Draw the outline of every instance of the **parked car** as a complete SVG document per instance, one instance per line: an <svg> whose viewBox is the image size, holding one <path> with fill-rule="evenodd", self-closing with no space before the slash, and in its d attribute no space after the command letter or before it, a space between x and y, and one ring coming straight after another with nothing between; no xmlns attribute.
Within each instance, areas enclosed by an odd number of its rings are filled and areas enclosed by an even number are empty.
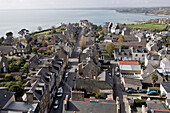
<svg viewBox="0 0 170 113"><path fill-rule="evenodd" d="M63 88L61 87L59 88L58 89L57 93L63 93Z"/></svg>
<svg viewBox="0 0 170 113"><path fill-rule="evenodd" d="M130 89L125 92L129 93L137 93L137 91L132 89Z"/></svg>
<svg viewBox="0 0 170 113"><path fill-rule="evenodd" d="M68 70L66 73L65 71L65 75L68 75L69 74Z"/></svg>
<svg viewBox="0 0 170 113"><path fill-rule="evenodd" d="M146 93L149 95L156 95L157 93L157 91L153 90Z"/></svg>
<svg viewBox="0 0 170 113"><path fill-rule="evenodd" d="M76 80L76 76L74 76L73 79L74 82Z"/></svg>
<svg viewBox="0 0 170 113"><path fill-rule="evenodd" d="M118 67L115 67L115 71L117 72L118 71Z"/></svg>
<svg viewBox="0 0 170 113"><path fill-rule="evenodd" d="M57 93L57 97L62 97L62 93Z"/></svg>
<svg viewBox="0 0 170 113"><path fill-rule="evenodd" d="M143 89L139 90L138 89L138 93L147 93L147 90Z"/></svg>
<svg viewBox="0 0 170 113"><path fill-rule="evenodd" d="M69 65L67 65L67 69L71 69L71 66Z"/></svg>
<svg viewBox="0 0 170 113"><path fill-rule="evenodd" d="M116 76L119 76L121 74L118 72L116 72Z"/></svg>
<svg viewBox="0 0 170 113"><path fill-rule="evenodd" d="M53 107L53 109L57 109L59 106L59 101L57 100L55 100Z"/></svg>
<svg viewBox="0 0 170 113"><path fill-rule="evenodd" d="M64 81L67 81L68 75L68 74L64 76Z"/></svg>

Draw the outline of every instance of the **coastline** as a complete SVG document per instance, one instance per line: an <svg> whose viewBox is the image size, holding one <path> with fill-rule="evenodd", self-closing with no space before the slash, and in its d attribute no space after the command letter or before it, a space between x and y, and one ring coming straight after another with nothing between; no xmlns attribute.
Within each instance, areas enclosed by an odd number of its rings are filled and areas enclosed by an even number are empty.
<svg viewBox="0 0 170 113"><path fill-rule="evenodd" d="M133 14L140 14L144 15L148 16L146 15L150 16L154 16L167 17L167 15L170 19L170 15L159 14L155 14L149 13L148 14L142 13L138 13L126 12L120 12L116 10L116 12L124 14L126 13Z"/></svg>

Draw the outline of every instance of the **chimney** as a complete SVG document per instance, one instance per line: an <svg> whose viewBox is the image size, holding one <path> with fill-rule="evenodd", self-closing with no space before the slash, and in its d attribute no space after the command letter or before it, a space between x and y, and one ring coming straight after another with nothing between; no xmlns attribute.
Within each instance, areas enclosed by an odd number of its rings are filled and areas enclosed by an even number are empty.
<svg viewBox="0 0 170 113"><path fill-rule="evenodd" d="M33 103L33 96L34 98L33 93L32 91L27 91L26 94L27 99L27 103Z"/></svg>
<svg viewBox="0 0 170 113"><path fill-rule="evenodd" d="M117 95L116 99L117 109L117 113L120 113L120 106L119 97Z"/></svg>
<svg viewBox="0 0 170 113"><path fill-rule="evenodd" d="M146 113L146 110L145 105L142 105L142 113Z"/></svg>
<svg viewBox="0 0 170 113"><path fill-rule="evenodd" d="M32 113L32 109L30 108L28 111L28 113Z"/></svg>
<svg viewBox="0 0 170 113"><path fill-rule="evenodd" d="M66 95L64 102L64 106L65 112L68 108L68 95Z"/></svg>
<svg viewBox="0 0 170 113"><path fill-rule="evenodd" d="M78 65L79 74L82 74L83 73L83 69L81 68L83 68L83 64L81 63L79 64Z"/></svg>
<svg viewBox="0 0 170 113"><path fill-rule="evenodd" d="M82 91L72 91L71 98L72 101L84 101L84 92Z"/></svg>

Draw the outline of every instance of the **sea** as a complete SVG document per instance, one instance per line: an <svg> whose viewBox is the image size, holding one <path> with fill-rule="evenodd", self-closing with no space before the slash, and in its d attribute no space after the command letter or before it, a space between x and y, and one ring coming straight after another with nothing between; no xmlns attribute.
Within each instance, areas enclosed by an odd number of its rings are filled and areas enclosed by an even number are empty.
<svg viewBox="0 0 170 113"><path fill-rule="evenodd" d="M117 23L126 24L133 24L137 23L134 21L145 21L150 19L163 18L168 18L168 16L163 16L165 17L159 16L147 15L141 14L121 13L117 12L114 10L102 10L104 9L98 10L100 9L94 10L82 10L54 9L49 9L33 10L29 9L31 10L0 10L0 37L5 35L8 32L13 32L14 34L14 36L18 36L18 31L19 31L23 28L27 29L31 32L38 31L37 27L41 25L42 29L47 29L52 27L50 26L58 26L62 23L68 24L69 23L77 23L81 20L82 20L86 19L95 24L100 25L104 25L106 21L107 22Z"/></svg>

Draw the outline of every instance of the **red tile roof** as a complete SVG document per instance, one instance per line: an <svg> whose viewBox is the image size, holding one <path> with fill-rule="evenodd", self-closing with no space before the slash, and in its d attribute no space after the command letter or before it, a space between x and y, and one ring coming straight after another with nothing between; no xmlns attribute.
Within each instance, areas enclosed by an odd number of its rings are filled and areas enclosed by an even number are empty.
<svg viewBox="0 0 170 113"><path fill-rule="evenodd" d="M119 61L119 65L139 65L139 62L137 61Z"/></svg>

